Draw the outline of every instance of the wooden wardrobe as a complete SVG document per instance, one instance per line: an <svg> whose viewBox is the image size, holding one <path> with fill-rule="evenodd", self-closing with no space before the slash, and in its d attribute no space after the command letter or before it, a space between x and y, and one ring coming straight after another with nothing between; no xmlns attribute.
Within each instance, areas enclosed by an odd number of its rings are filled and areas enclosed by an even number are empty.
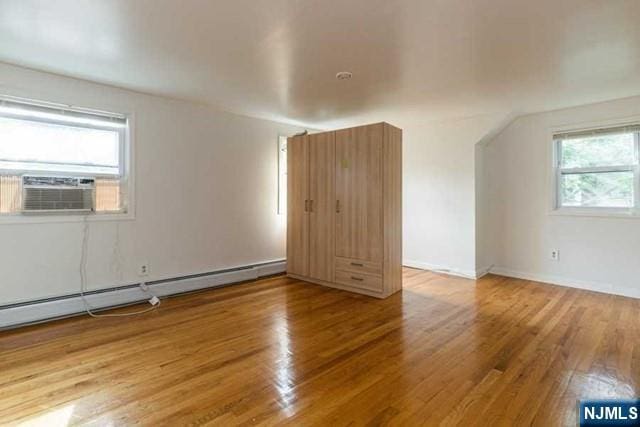
<svg viewBox="0 0 640 427"><path fill-rule="evenodd" d="M382 298L402 289L402 131L384 122L363 126L289 138L287 146L288 177L287 234L287 272L289 276L311 282Z"/></svg>

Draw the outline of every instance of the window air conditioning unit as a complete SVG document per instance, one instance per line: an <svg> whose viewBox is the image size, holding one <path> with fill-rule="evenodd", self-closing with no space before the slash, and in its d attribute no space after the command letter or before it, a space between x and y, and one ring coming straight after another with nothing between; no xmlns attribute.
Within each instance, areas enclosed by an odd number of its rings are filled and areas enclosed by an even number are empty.
<svg viewBox="0 0 640 427"><path fill-rule="evenodd" d="M23 175L22 180L22 213L49 213L90 212L94 210L95 200L95 178L47 176L41 176Z"/></svg>

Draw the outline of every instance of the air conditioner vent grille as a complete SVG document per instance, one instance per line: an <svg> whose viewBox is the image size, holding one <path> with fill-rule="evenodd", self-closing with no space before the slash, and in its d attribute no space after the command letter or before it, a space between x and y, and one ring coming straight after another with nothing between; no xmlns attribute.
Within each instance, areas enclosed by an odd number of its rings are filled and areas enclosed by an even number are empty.
<svg viewBox="0 0 640 427"><path fill-rule="evenodd" d="M95 197L94 186L94 178L41 177L23 176L23 212L51 212L55 211L59 212L70 211L90 211L94 210L94 201Z"/></svg>
<svg viewBox="0 0 640 427"><path fill-rule="evenodd" d="M93 190L79 189L70 190L42 189L30 188L25 190L24 205L24 209L29 211L44 210L91 210L92 206Z"/></svg>

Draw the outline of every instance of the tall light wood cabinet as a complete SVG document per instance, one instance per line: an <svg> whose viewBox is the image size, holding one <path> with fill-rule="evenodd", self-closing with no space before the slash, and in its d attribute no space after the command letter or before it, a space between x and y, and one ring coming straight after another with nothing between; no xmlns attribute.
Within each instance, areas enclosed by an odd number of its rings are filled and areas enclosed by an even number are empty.
<svg viewBox="0 0 640 427"><path fill-rule="evenodd" d="M401 195L402 191L402 131L386 123L380 123L335 131L293 137L288 139L288 217L287 240L287 271L290 276L311 282L383 298L401 289L402 237Z"/></svg>

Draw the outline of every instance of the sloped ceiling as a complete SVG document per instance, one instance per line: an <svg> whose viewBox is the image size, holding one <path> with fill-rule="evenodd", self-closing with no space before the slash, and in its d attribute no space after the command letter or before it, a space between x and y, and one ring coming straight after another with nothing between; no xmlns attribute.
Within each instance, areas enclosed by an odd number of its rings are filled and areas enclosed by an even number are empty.
<svg viewBox="0 0 640 427"><path fill-rule="evenodd" d="M0 61L147 92L195 101L242 114L324 128L366 121L383 120L400 122L450 119L502 112L507 116L640 94L640 1L634 0L298 0L91 0L0 0ZM353 72L352 80L337 81L334 74L344 70Z"/></svg>

